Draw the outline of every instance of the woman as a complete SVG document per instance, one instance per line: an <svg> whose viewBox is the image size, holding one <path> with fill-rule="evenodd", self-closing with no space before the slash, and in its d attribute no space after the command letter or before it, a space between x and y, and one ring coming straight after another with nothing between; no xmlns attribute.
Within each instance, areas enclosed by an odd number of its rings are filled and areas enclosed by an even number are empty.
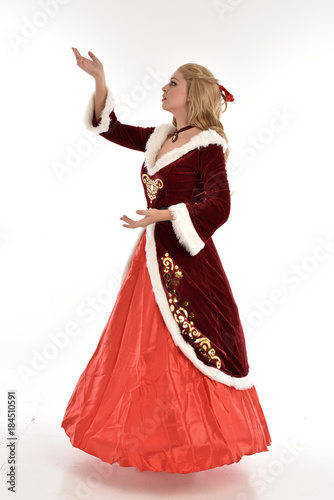
<svg viewBox="0 0 334 500"><path fill-rule="evenodd" d="M225 165L228 154L227 140L220 119L222 101L233 101L233 96L217 81L209 70L197 64L186 64L180 67L163 88L162 108L173 114L172 124L163 123L156 127L137 127L120 123L114 111L115 100L106 84L103 65L93 53L88 52L92 60L82 57L77 49L73 48L78 66L95 78L95 90L87 106L85 120L88 129L121 146L145 152L145 159L140 172L148 209L135 212L143 217L135 221L124 215L120 218L125 228L142 228L123 274L123 280L113 309L94 353L76 386L67 407L62 425L74 446L111 464L117 462L122 466L136 466L140 470L167 471L171 473L187 473L204 470L239 461L242 456L268 450L270 435L249 371L244 337L237 306L212 238L213 233L228 219L230 211L230 194Z"/></svg>

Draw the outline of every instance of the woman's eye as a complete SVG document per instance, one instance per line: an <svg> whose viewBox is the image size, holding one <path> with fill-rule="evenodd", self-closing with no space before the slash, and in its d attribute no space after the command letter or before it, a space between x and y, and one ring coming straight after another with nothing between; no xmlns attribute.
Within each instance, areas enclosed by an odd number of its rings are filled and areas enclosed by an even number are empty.
<svg viewBox="0 0 334 500"><path fill-rule="evenodd" d="M171 80L171 85L174 84L176 84L176 82L172 81Z"/></svg>

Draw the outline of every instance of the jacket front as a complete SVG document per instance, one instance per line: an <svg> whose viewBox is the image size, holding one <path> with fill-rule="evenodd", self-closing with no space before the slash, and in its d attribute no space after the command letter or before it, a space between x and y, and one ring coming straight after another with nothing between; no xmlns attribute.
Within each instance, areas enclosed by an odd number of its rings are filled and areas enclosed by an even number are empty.
<svg viewBox="0 0 334 500"><path fill-rule="evenodd" d="M238 389L249 389L253 384L249 371L244 335L238 310L231 288L212 238L215 231L227 221L230 213L230 192L226 171L225 154L227 143L214 129L203 130L187 143L164 154L156 161L157 155L166 139L176 128L171 124L164 123L154 127L139 127L120 123L114 111L115 100L109 88L105 105L98 122L94 114L94 93L89 101L85 115L85 123L88 129L121 146L144 152L146 157L139 172L148 208L167 208L171 211L173 220L159 221L139 231L137 243L146 230L146 262L156 300L167 327L175 343L194 365L210 378ZM124 278L130 265L135 249L133 249L123 274Z"/></svg>

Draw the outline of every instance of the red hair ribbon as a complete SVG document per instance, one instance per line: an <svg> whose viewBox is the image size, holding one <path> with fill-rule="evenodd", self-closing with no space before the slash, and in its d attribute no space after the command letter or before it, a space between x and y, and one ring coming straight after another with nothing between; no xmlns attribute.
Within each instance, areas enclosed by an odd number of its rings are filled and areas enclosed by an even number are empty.
<svg viewBox="0 0 334 500"><path fill-rule="evenodd" d="M232 94L227 91L227 89L218 83L218 86L220 90L221 93L223 90L226 98L226 101L234 101L234 98Z"/></svg>

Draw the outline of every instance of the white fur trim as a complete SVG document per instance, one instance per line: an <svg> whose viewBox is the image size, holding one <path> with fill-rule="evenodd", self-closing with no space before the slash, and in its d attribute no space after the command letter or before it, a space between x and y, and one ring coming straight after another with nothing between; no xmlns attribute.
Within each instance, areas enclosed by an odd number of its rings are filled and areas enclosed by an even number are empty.
<svg viewBox="0 0 334 500"><path fill-rule="evenodd" d="M157 126L152 133L149 138L146 145L145 162L145 166L149 175L153 175L162 168L178 159L185 154L194 149L213 144L221 145L225 153L228 146L225 140L215 130L211 129L204 130L191 138L187 143L164 154L155 162L156 157L162 146L169 134L175 131L176 127L171 124L164 123Z"/></svg>
<svg viewBox="0 0 334 500"><path fill-rule="evenodd" d="M173 229L181 245L193 256L197 254L205 245L195 229L188 210L185 203L179 203L168 207L172 214L173 219L172 220Z"/></svg>
<svg viewBox="0 0 334 500"><path fill-rule="evenodd" d="M95 110L95 90L93 93L88 103L85 113L84 118L84 122L87 128L94 133L98 133L107 132L109 128L110 122L110 114L114 108L115 104L115 99L108 86L107 89L107 95L104 108L100 115L101 121L98 126L92 126L93 117Z"/></svg>
<svg viewBox="0 0 334 500"><path fill-rule="evenodd" d="M251 374L249 372L244 378L233 377L224 373L215 367L206 365L197 357L195 352L191 345L184 339L169 307L168 301L162 284L157 257L154 231L155 229L155 223L147 225L146 236L146 252L147 266L156 300L166 325L176 346L178 346L183 353L200 371L211 379L224 384L235 388L239 390L243 390L251 388L254 384L253 383Z"/></svg>

